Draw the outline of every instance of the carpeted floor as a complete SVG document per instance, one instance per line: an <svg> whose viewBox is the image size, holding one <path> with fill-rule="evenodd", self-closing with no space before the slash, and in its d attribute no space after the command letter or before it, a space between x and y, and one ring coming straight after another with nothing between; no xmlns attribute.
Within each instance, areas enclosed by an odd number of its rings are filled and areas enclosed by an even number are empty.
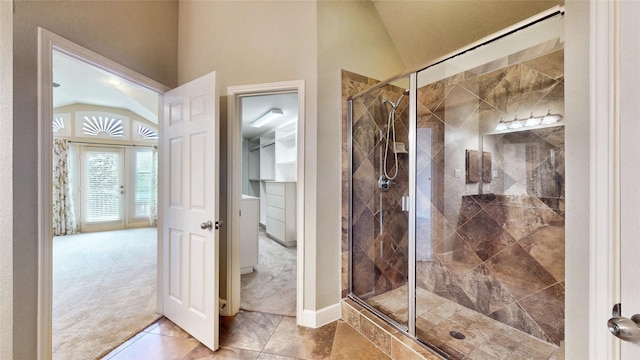
<svg viewBox="0 0 640 360"><path fill-rule="evenodd" d="M160 317L156 311L156 277L157 269L156 228L150 228L92 233L55 237L53 244L53 360L95 359L113 349Z"/></svg>
<svg viewBox="0 0 640 360"><path fill-rule="evenodd" d="M254 268L254 272L242 275L241 280L241 299L240 308L244 310L273 314L291 316L296 316L296 247L287 248L268 238L263 231L259 231L259 263Z"/></svg>

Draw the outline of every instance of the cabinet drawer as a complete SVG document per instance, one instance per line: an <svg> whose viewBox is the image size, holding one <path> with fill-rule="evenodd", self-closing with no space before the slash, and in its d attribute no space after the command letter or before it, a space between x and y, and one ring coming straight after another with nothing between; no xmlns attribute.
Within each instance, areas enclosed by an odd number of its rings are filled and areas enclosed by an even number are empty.
<svg viewBox="0 0 640 360"><path fill-rule="evenodd" d="M267 233L272 236L278 239L283 240L285 239L285 224L281 221L276 220L270 217L267 217L266 230Z"/></svg>
<svg viewBox="0 0 640 360"><path fill-rule="evenodd" d="M270 194L267 194L266 197L267 201L266 204L267 206L271 206L282 209L285 209L285 198L282 196Z"/></svg>
<svg viewBox="0 0 640 360"><path fill-rule="evenodd" d="M284 196L285 192L285 184L283 183L273 183L270 182L266 183L266 190L267 194L272 194Z"/></svg>
<svg viewBox="0 0 640 360"><path fill-rule="evenodd" d="M267 206L267 216L280 221L284 222L285 220L285 210L271 206Z"/></svg>

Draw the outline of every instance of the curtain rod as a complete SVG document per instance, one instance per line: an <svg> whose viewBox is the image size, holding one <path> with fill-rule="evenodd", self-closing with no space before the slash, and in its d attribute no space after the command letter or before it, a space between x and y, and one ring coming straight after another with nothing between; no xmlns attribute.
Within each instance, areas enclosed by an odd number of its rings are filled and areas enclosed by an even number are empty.
<svg viewBox="0 0 640 360"><path fill-rule="evenodd" d="M157 149L157 145L144 145L128 144L124 144L102 143L98 143L88 142L76 141L68 140L69 143L74 144L81 144L99 146L120 147L139 147L152 148Z"/></svg>

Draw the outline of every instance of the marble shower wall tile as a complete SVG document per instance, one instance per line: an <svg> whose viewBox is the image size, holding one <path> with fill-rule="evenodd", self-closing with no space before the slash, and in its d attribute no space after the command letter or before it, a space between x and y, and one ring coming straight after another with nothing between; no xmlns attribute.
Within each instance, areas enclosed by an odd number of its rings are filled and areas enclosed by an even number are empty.
<svg viewBox="0 0 640 360"><path fill-rule="evenodd" d="M408 265L407 261L408 247L407 235L408 223L407 214L401 210L401 198L408 194L408 175L407 156L399 155L397 167L392 151L388 154L386 164L387 173L391 176L397 174L393 184L388 192L382 194L377 187L377 180L381 173L380 164L384 162L380 149L384 150L389 112L391 107L382 100L388 99L395 103L405 89L399 87L387 85L353 101L354 113L352 132L352 169L348 165L348 154L343 157L343 192L347 192L349 179L351 173L353 186L351 199L343 194L343 219L343 249L348 247L348 211L349 199L352 204L352 237L354 246L353 265L354 292L363 297L373 296L396 288L406 284ZM343 109L347 109L346 102L349 97L375 84L378 80L343 71ZM408 96L397 106L395 116L396 141L406 143L408 132ZM348 279L343 279L343 294L347 291ZM343 129L346 129L347 116L343 113ZM347 151L349 147L343 145L343 151ZM381 215L383 219L382 225L379 220ZM345 134L342 140L347 141Z"/></svg>
<svg viewBox="0 0 640 360"><path fill-rule="evenodd" d="M526 118L531 114L564 113L563 43L551 41L541 45L422 87L418 89L417 142L417 226L418 235L416 273L419 287L549 342L559 344L564 336L564 263L564 128L558 127L487 136L481 135L492 130L500 119ZM379 174L381 132L385 132L389 106L381 104L383 99L396 100L404 89L386 86L354 101L353 152L353 169L349 169L347 156L343 156L343 180L347 183L352 173L354 182L352 205L354 228L353 280L358 295L372 296L398 288L406 282L407 220L399 209L399 199L408 192L407 157L400 157L399 174L400 184L381 197L376 184ZM476 148L492 153L493 178L490 184L467 184L453 175L456 169L464 169L464 150ZM369 87L378 80L343 71L343 100ZM406 98L398 109L398 136L405 141L408 127L408 102ZM538 307L541 303L555 308L548 316ZM346 142L346 110L343 114L343 138ZM342 234L343 249L347 249L348 234ZM348 224L348 212L343 210L343 224ZM343 207L348 208L349 199L343 195ZM343 276L343 294L348 282ZM379 224L380 210L385 220Z"/></svg>

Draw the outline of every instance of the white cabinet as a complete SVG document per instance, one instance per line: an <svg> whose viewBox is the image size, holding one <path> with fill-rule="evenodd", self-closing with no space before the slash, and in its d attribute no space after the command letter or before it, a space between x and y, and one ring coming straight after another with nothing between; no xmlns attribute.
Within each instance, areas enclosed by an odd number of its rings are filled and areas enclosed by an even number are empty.
<svg viewBox="0 0 640 360"><path fill-rule="evenodd" d="M240 230L240 252L241 274L253 272L253 266L258 265L258 218L259 198L250 196L243 195L241 202L241 214L240 219L241 223Z"/></svg>
<svg viewBox="0 0 640 360"><path fill-rule="evenodd" d="M286 246L294 246L296 243L296 182L265 182L266 214L266 233L271 238Z"/></svg>
<svg viewBox="0 0 640 360"><path fill-rule="evenodd" d="M275 131L275 167L276 173L274 178L278 181L296 181L297 175L297 128L295 123L286 126Z"/></svg>

